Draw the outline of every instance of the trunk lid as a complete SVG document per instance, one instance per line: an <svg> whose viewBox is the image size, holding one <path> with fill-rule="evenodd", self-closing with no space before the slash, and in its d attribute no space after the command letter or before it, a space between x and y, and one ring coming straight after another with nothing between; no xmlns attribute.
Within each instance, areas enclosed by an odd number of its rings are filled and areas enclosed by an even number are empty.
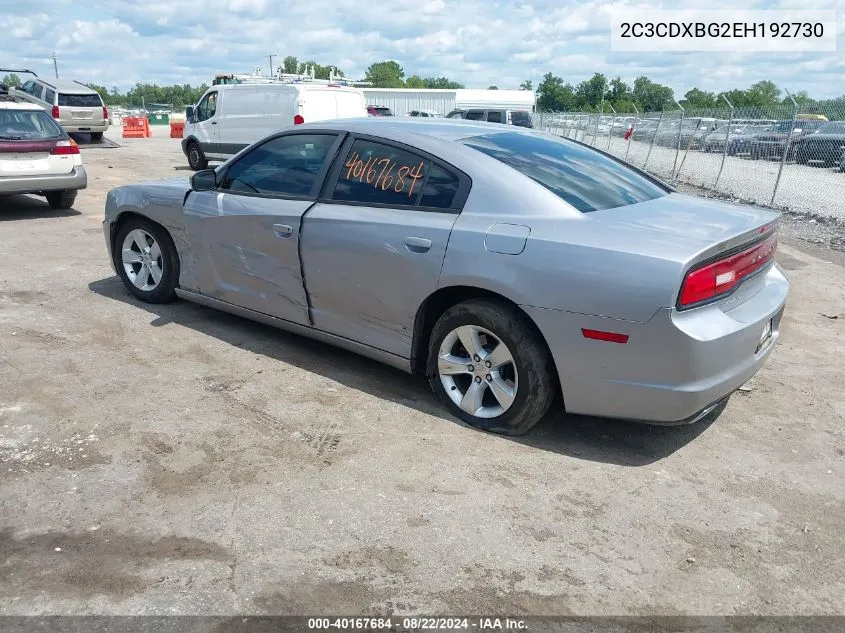
<svg viewBox="0 0 845 633"><path fill-rule="evenodd" d="M764 228L777 221L779 214L765 209L735 204L673 192L669 195L633 205L590 213L586 216L605 225L610 233L618 235L617 241L620 249L646 254L672 260L687 266L759 239Z"/></svg>
<svg viewBox="0 0 845 633"><path fill-rule="evenodd" d="M72 171L74 164L73 155L54 155L58 140L27 141L23 140L6 140L0 139L0 177L59 175L66 174Z"/></svg>

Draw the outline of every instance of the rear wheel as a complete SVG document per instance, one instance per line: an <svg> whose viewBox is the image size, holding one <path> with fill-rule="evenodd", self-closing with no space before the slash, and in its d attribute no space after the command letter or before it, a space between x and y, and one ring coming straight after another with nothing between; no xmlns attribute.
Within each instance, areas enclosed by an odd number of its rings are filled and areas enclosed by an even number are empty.
<svg viewBox="0 0 845 633"><path fill-rule="evenodd" d="M193 171L199 171L207 168L208 162L203 153L199 145L196 141L191 141L187 147L187 156L189 165Z"/></svg>
<svg viewBox="0 0 845 633"><path fill-rule="evenodd" d="M90 134L92 142L101 142L103 138L103 132L93 132Z"/></svg>
<svg viewBox="0 0 845 633"><path fill-rule="evenodd" d="M55 192L50 192L45 194L46 199L52 210L64 210L72 208L76 198L77 192L75 191L57 191Z"/></svg>
<svg viewBox="0 0 845 633"><path fill-rule="evenodd" d="M468 424L486 431L510 435L521 435L533 428L548 410L556 392L553 365L543 342L516 307L490 300L474 299L457 304L443 313L433 328L430 342L428 371L430 386L453 414Z"/></svg>
<svg viewBox="0 0 845 633"><path fill-rule="evenodd" d="M125 286L132 294L141 300L150 303L163 303L174 299L180 271L180 265L177 252L170 236L165 229L143 218L133 217L122 224L116 235L113 249L116 267Z"/></svg>

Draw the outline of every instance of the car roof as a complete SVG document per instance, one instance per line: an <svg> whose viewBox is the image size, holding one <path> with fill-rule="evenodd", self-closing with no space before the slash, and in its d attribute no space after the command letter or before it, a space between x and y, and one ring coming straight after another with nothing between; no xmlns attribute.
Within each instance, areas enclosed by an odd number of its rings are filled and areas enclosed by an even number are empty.
<svg viewBox="0 0 845 633"><path fill-rule="evenodd" d="M26 110L43 111L41 107L33 103L16 101L9 101L0 99L0 109L11 110Z"/></svg>
<svg viewBox="0 0 845 633"><path fill-rule="evenodd" d="M371 134L391 140L412 144L426 137L449 141L454 141L469 137L502 133L532 133L526 128L519 128L515 126L504 126L500 124L470 121L462 119L447 119L443 118L425 119L396 117L392 119L369 118L361 118L338 119L297 126L301 129L309 127L345 131L361 134Z"/></svg>
<svg viewBox="0 0 845 633"><path fill-rule="evenodd" d="M56 79L45 79L40 77L35 80L54 89L61 93L82 94L98 94L96 91L81 83L76 81Z"/></svg>

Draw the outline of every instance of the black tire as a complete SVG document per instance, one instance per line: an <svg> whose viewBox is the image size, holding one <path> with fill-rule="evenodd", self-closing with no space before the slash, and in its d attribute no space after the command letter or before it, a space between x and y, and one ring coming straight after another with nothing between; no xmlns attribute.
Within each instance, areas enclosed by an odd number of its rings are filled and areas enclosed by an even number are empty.
<svg viewBox="0 0 845 633"><path fill-rule="evenodd" d="M46 199L51 209L56 210L66 210L72 208L78 193L74 190L72 191L61 191L49 192L45 194Z"/></svg>
<svg viewBox="0 0 845 633"><path fill-rule="evenodd" d="M136 297L142 301L149 303L165 303L176 299L175 288L177 287L180 273L180 264L177 251L170 235L163 227L143 218L133 216L124 222L119 228L115 235L112 249L115 266L122 281L127 289ZM122 256L123 244L128 234L137 229L141 229L150 235L159 246L161 253L159 263L162 273L161 279L156 287L150 290L145 290L136 286L130 278L124 267Z"/></svg>
<svg viewBox="0 0 845 633"><path fill-rule="evenodd" d="M427 373L431 387L448 409L457 417L471 426L489 432L515 436L525 434L538 423L548 410L557 392L554 365L545 345L540 336L531 326L524 315L515 306L485 299L471 299L458 304L445 311L437 321L431 334ZM511 353L518 378L515 397L509 408L495 418L477 417L461 409L448 395L438 373L438 356L441 345L452 331L463 325L479 326L489 331L503 343ZM467 376L467 381L472 381L473 377Z"/></svg>
<svg viewBox="0 0 845 633"><path fill-rule="evenodd" d="M90 134L92 142L101 142L103 138L103 132L93 132Z"/></svg>
<svg viewBox="0 0 845 633"><path fill-rule="evenodd" d="M198 142L192 141L187 144L186 151L189 165L192 170L196 171L205 170L208 166L208 162Z"/></svg>

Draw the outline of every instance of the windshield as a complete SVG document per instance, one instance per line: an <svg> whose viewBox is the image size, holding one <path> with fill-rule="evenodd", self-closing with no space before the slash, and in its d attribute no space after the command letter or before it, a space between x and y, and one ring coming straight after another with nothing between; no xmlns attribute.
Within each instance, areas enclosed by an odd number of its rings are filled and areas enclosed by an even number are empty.
<svg viewBox="0 0 845 633"><path fill-rule="evenodd" d="M37 140L58 138L64 136L63 131L47 113L41 110L36 111L24 110L5 110L0 110L0 140Z"/></svg>
<svg viewBox="0 0 845 633"><path fill-rule="evenodd" d="M494 158L537 182L580 211L589 212L626 206L668 195L668 190L651 179L620 162L587 146L563 139L524 133L503 133L466 138L462 141L465 145Z"/></svg>

